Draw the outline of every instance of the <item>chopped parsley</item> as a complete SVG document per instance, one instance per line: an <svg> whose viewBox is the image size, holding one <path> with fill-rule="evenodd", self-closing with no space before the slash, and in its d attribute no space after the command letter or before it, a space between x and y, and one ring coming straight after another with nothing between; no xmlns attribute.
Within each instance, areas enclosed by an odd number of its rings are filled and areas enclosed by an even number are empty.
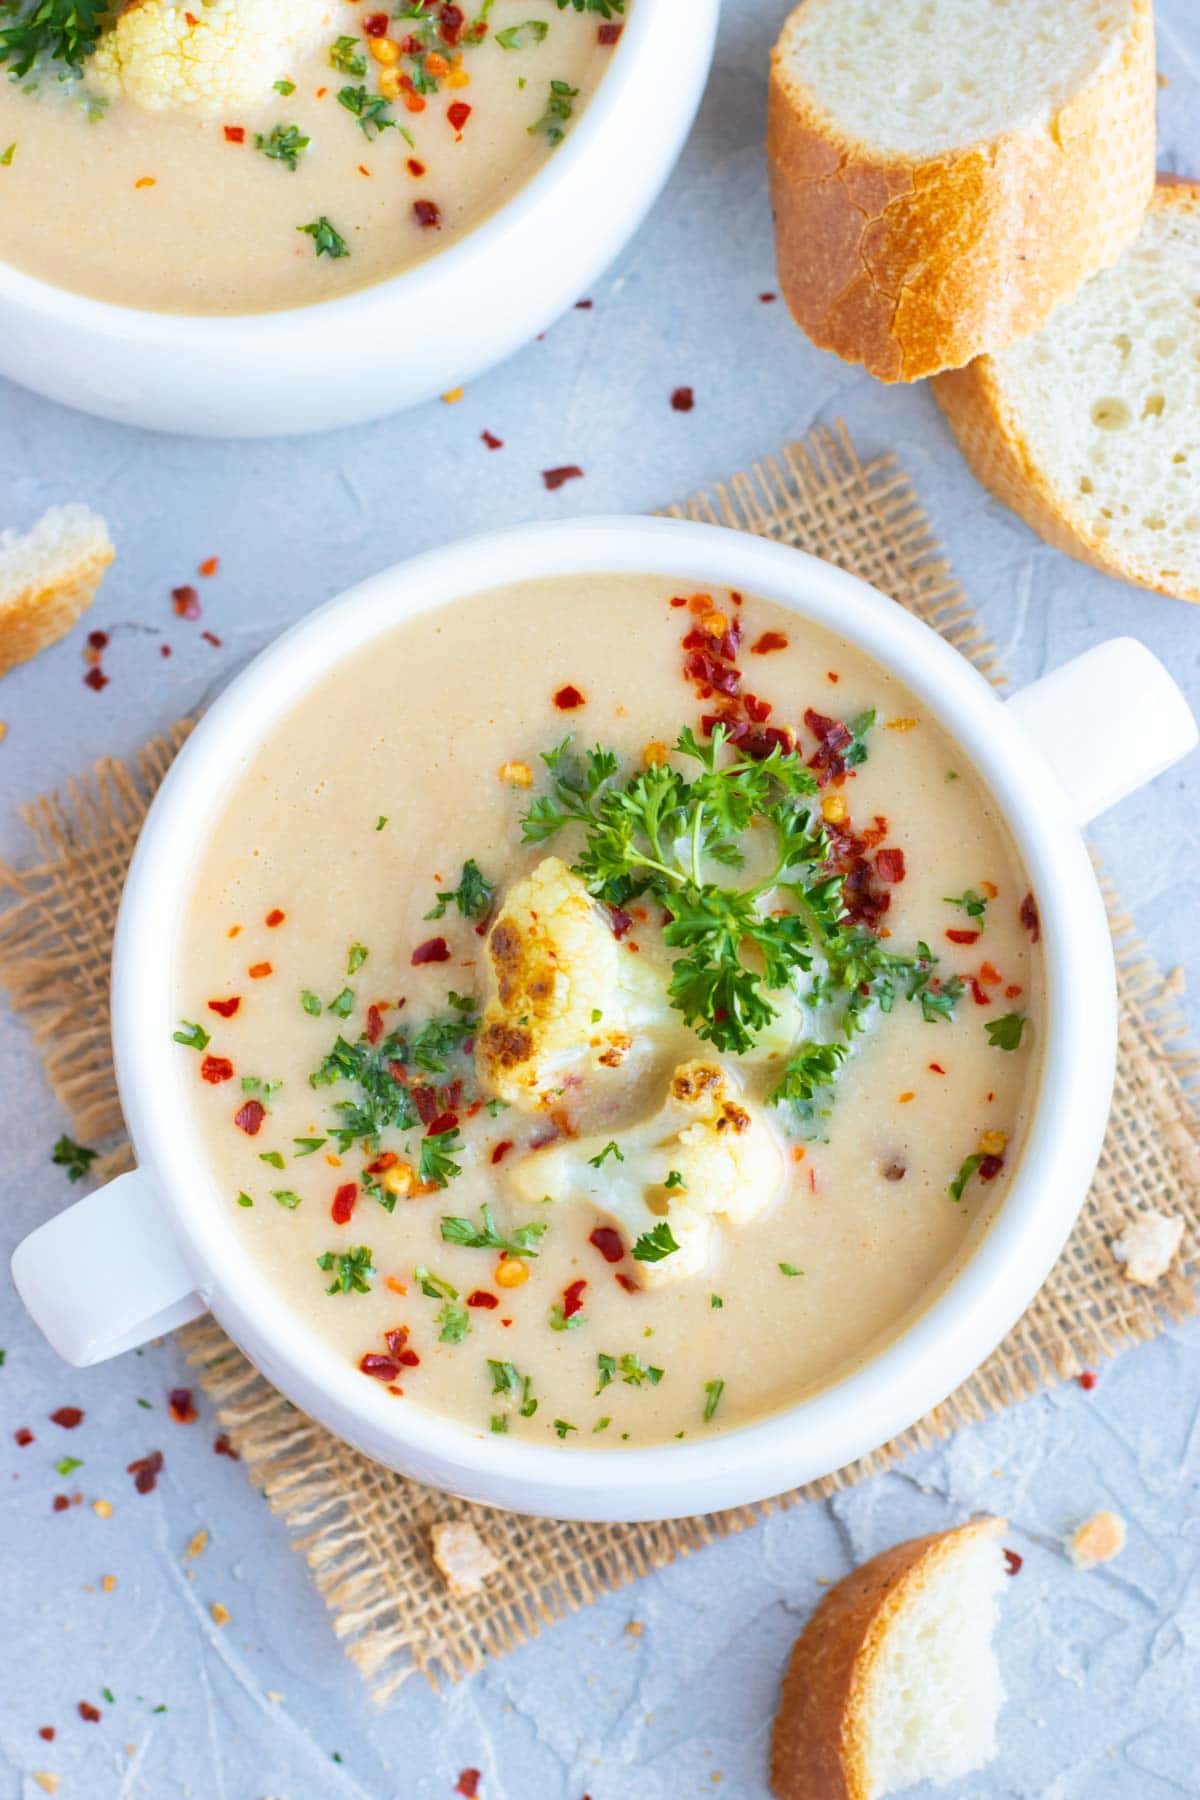
<svg viewBox="0 0 1200 1800"><path fill-rule="evenodd" d="M429 1073L439 1074L448 1071L447 1058L461 1049L477 1030L478 1018L474 1010L474 1002L450 991L449 1003L459 1015L428 1021L414 1036L411 1042L411 1059L415 1066Z"/></svg>
<svg viewBox="0 0 1200 1800"><path fill-rule="evenodd" d="M985 929L985 916L989 902L985 896L969 888L959 896L943 896L944 902L960 909L970 918L978 922L980 933Z"/></svg>
<svg viewBox="0 0 1200 1800"><path fill-rule="evenodd" d="M721 1296L715 1293L710 1293L710 1308L714 1310L719 1310L723 1308L723 1300Z"/></svg>
<svg viewBox="0 0 1200 1800"><path fill-rule="evenodd" d="M69 1181L73 1183L85 1177L99 1153L95 1150L76 1143L64 1134L55 1143L51 1156L52 1163L66 1169Z"/></svg>
<svg viewBox="0 0 1200 1800"><path fill-rule="evenodd" d="M366 961L369 953L366 947L359 943L355 943L350 946L348 953L347 974L352 975L356 973Z"/></svg>
<svg viewBox="0 0 1200 1800"><path fill-rule="evenodd" d="M301 990L300 1002L303 1010L311 1016L320 1016L323 1010L323 1004L318 995L309 989Z"/></svg>
<svg viewBox="0 0 1200 1800"><path fill-rule="evenodd" d="M536 1257L538 1253L538 1242L547 1229L546 1222L532 1223L516 1228L509 1237L497 1229L491 1205L485 1202L481 1207L481 1226L475 1226L466 1218L442 1216L440 1223L442 1240L465 1247L500 1250L513 1257Z"/></svg>
<svg viewBox="0 0 1200 1800"><path fill-rule="evenodd" d="M347 242L334 227L325 215L321 215L318 219L295 229L314 238L315 256L327 255L332 259L339 259L351 255Z"/></svg>
<svg viewBox="0 0 1200 1800"><path fill-rule="evenodd" d="M655 1388L665 1376L663 1369L644 1363L635 1353L627 1353L618 1358L600 1352L597 1357L598 1373L598 1383L594 1394L599 1395L619 1374L624 1384L641 1387L647 1384Z"/></svg>
<svg viewBox="0 0 1200 1800"><path fill-rule="evenodd" d="M949 1185L948 1192L955 1202L961 1202L967 1185L984 1160L983 1154L975 1152L965 1158L957 1174Z"/></svg>
<svg viewBox="0 0 1200 1800"><path fill-rule="evenodd" d="M538 1401L533 1397L531 1377L522 1375L511 1362L502 1362L487 1358L487 1365L493 1380L492 1396L502 1395L514 1402L519 1416L527 1418L532 1417L537 1411ZM498 1429L493 1419L493 1429ZM506 1424L499 1429L507 1429Z"/></svg>
<svg viewBox="0 0 1200 1800"><path fill-rule="evenodd" d="M330 1294L370 1293L371 1280L375 1273L371 1249L366 1246L357 1246L343 1252L327 1251L316 1258L317 1266L324 1272L333 1274L333 1279L326 1292Z"/></svg>
<svg viewBox="0 0 1200 1800"><path fill-rule="evenodd" d="M181 1020L179 1028L173 1033L173 1041L192 1049L203 1051L211 1041L210 1034L198 1023Z"/></svg>
<svg viewBox="0 0 1200 1800"><path fill-rule="evenodd" d="M395 128L396 122L390 115L390 101L382 94L369 94L365 86L354 87L348 86L341 89L337 96L338 102L357 119L361 130L368 139L379 136L385 129Z"/></svg>
<svg viewBox="0 0 1200 1800"><path fill-rule="evenodd" d="M625 1158L616 1140L610 1140L595 1157L587 1159L590 1166L599 1169L610 1156L619 1162L624 1162Z"/></svg>
<svg viewBox="0 0 1200 1800"><path fill-rule="evenodd" d="M365 75L367 70L366 58L359 51L359 39L351 35L342 35L336 38L330 49L329 58L330 66L341 73L358 77Z"/></svg>
<svg viewBox="0 0 1200 1800"><path fill-rule="evenodd" d="M388 823L388 817L385 815L378 815L375 827L376 832L382 831Z"/></svg>
<svg viewBox="0 0 1200 1800"><path fill-rule="evenodd" d="M1027 1015L1014 1011L997 1019L986 1022L985 1027L990 1046L1007 1051L1014 1051L1019 1049L1025 1027L1029 1022Z"/></svg>
<svg viewBox="0 0 1200 1800"><path fill-rule="evenodd" d="M285 97L290 96L295 90L296 84L287 78L281 78L272 84L273 89Z"/></svg>
<svg viewBox="0 0 1200 1800"><path fill-rule="evenodd" d="M530 135L543 134L550 146L556 146L562 142L565 136L565 128L573 114L573 101L579 94L580 89L571 87L566 81L551 79L546 102L542 115L528 129Z"/></svg>
<svg viewBox="0 0 1200 1800"><path fill-rule="evenodd" d="M435 1316L435 1322L439 1328L439 1341L456 1344L462 1342L470 1330L469 1311L460 1299L458 1290L451 1284L419 1265L414 1272L422 1292L426 1297L442 1300L442 1305Z"/></svg>
<svg viewBox="0 0 1200 1800"><path fill-rule="evenodd" d="M291 1190L282 1189L280 1190L272 1190L272 1195L281 1206L288 1210L296 1210L301 1204L301 1197Z"/></svg>
<svg viewBox="0 0 1200 1800"><path fill-rule="evenodd" d="M246 1208L252 1207L254 1203L251 1197L243 1190L237 1194L237 1203L239 1207Z"/></svg>
<svg viewBox="0 0 1200 1800"><path fill-rule="evenodd" d="M300 156L310 143L310 138L302 134L297 126L276 124L268 135L255 133L255 147L267 157L284 163L291 171L298 170Z"/></svg>
<svg viewBox="0 0 1200 1800"><path fill-rule="evenodd" d="M557 1302L551 1307L548 1317L549 1328L557 1332L573 1330L585 1324L585 1313L581 1310L573 1313L570 1317L566 1316L561 1302Z"/></svg>
<svg viewBox="0 0 1200 1800"><path fill-rule="evenodd" d="M681 1172L672 1168L668 1173L664 1183L665 1188L669 1190L685 1190L685 1183Z"/></svg>
<svg viewBox="0 0 1200 1800"><path fill-rule="evenodd" d="M83 1465L82 1459L66 1456L55 1464L56 1471L60 1476L65 1477L69 1475L75 1470Z"/></svg>
<svg viewBox="0 0 1200 1800"><path fill-rule="evenodd" d="M83 62L94 51L109 5L109 0L23 0L5 0L0 12L11 14L21 5L15 21L0 27L0 64L12 61L12 78L21 80L38 64L61 64L60 77L81 75Z"/></svg>
<svg viewBox="0 0 1200 1800"><path fill-rule="evenodd" d="M523 23L506 27L495 33L495 41L502 49L510 51L523 49L529 45L540 43L544 41L549 31L549 24L542 20L528 20Z"/></svg>
<svg viewBox="0 0 1200 1800"><path fill-rule="evenodd" d="M456 888L440 891L437 896L434 907L423 916L428 920L441 919L452 902L464 918L480 918L488 912L494 892L494 884L487 882L473 858L463 863L459 884Z"/></svg>
<svg viewBox="0 0 1200 1800"><path fill-rule="evenodd" d="M553 1429L560 1440L565 1439L569 1432L577 1432L578 1428L574 1425L562 1419L555 1419L553 1422Z"/></svg>
<svg viewBox="0 0 1200 1800"><path fill-rule="evenodd" d="M589 13L596 14L605 19L610 19L623 15L625 8L625 0L555 0L560 11L566 10L567 6L571 5L577 13Z"/></svg>
<svg viewBox="0 0 1200 1800"><path fill-rule="evenodd" d="M782 1274L788 1277L793 1277L802 1276L804 1271L788 1262L780 1261L777 1265Z"/></svg>
<svg viewBox="0 0 1200 1800"><path fill-rule="evenodd" d="M877 715L875 709L869 709L846 721L846 725L851 734L851 743L841 752L842 760L847 768L855 768L866 762L868 755L866 737L875 724Z"/></svg>
<svg viewBox="0 0 1200 1800"><path fill-rule="evenodd" d="M300 1147L294 1152L296 1158L309 1156L324 1145L327 1141L327 1137L300 1137L292 1139L293 1144Z"/></svg>
<svg viewBox="0 0 1200 1800"><path fill-rule="evenodd" d="M353 1010L355 997L352 989L347 986L332 1000L326 1004L325 1010L340 1018L347 1018Z"/></svg>
<svg viewBox="0 0 1200 1800"><path fill-rule="evenodd" d="M424 1183L433 1182L439 1188L443 1188L461 1172L461 1165L452 1160L455 1153L461 1153L461 1133L455 1127L443 1132L427 1136L422 1140L419 1161L419 1180Z"/></svg>
<svg viewBox="0 0 1200 1800"><path fill-rule="evenodd" d="M0 156L0 166L8 167L12 165L17 146L16 140L8 145Z"/></svg>
<svg viewBox="0 0 1200 1800"><path fill-rule="evenodd" d="M410 1064L434 1074L446 1071L448 1055L459 1050L477 1027L472 1002L452 993L448 998L454 1012L446 1018L427 1021L410 1039L407 1030L395 1029L381 1034L373 1044L365 1033L352 1043L340 1034L309 1080L314 1089L346 1082L357 1086L357 1098L335 1102L333 1110L339 1116L329 1132L343 1154L359 1140L369 1149L376 1146L385 1129L410 1130L420 1122L404 1075ZM422 1179L438 1179L435 1170L443 1165L446 1176L460 1172L450 1159L458 1147L457 1133L446 1133L422 1141Z"/></svg>
<svg viewBox="0 0 1200 1800"><path fill-rule="evenodd" d="M678 1250L679 1246L672 1233L668 1222L664 1220L636 1240L631 1253L634 1259L642 1262L656 1263Z"/></svg>
<svg viewBox="0 0 1200 1800"><path fill-rule="evenodd" d="M259 1159L281 1171L285 1166L285 1160L280 1152L273 1150L266 1152L259 1153Z"/></svg>
<svg viewBox="0 0 1200 1800"><path fill-rule="evenodd" d="M724 1391L725 1383L723 1379L715 1379L704 1383L704 1390L706 1397L703 1416L706 1423L711 1421L715 1414L720 1403Z"/></svg>

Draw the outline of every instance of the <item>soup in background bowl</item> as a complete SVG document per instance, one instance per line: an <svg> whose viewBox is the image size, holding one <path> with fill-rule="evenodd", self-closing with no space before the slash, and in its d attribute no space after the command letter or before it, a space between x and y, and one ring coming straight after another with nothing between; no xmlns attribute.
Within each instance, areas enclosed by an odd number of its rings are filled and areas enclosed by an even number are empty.
<svg viewBox="0 0 1200 1800"><path fill-rule="evenodd" d="M567 1518L646 1519L739 1505L827 1473L902 1431L967 1376L1018 1317L1057 1256L1091 1177L1104 1128L1115 1053L1115 986L1104 908L1078 827L1190 749L1196 727L1162 666L1131 639L1100 646L1005 704L939 636L854 578L791 549L705 525L604 518L493 534L411 559L319 610L263 653L216 702L175 761L145 822L123 896L113 966L113 1040L121 1098L140 1166L39 1228L13 1257L14 1281L35 1319L69 1361L93 1363L210 1309L268 1380L348 1442L413 1478L483 1502Z"/></svg>

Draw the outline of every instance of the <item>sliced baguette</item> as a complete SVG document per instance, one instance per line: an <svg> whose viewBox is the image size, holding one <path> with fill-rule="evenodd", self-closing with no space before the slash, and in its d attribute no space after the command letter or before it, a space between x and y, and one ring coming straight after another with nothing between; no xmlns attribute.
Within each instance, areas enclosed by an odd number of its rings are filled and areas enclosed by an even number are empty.
<svg viewBox="0 0 1200 1800"><path fill-rule="evenodd" d="M998 1541L1005 1521L987 1517L957 1529L896 1545L862 1566L825 1595L792 1652L773 1733L771 1779L777 1800L876 1800L922 1780L954 1781L984 1766L995 1754L995 1724L1004 1693L991 1641L1006 1564Z"/></svg>
<svg viewBox="0 0 1200 1800"><path fill-rule="evenodd" d="M780 285L794 317L815 342L889 382L912 381L962 364L1038 330L1057 304L1115 258L1135 236L1154 184L1155 88L1152 0L804 0L788 18L772 57L767 142Z"/></svg>
<svg viewBox="0 0 1200 1800"><path fill-rule="evenodd" d="M0 532L0 676L64 636L91 604L104 573L115 555L104 520L80 503L50 508L26 535L10 529Z"/></svg>
<svg viewBox="0 0 1200 1800"><path fill-rule="evenodd" d="M1166 182L1160 183L1136 241L1112 268L1094 277L1037 337L938 378L933 390L977 477L1050 544L1121 579L1176 597L1200 601L1200 183Z"/></svg>

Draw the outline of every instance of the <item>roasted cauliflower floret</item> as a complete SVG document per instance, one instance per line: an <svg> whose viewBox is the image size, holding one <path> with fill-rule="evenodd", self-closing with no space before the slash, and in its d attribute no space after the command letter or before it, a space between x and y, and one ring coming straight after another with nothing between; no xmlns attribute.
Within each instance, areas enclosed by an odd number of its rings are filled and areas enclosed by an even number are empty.
<svg viewBox="0 0 1200 1800"><path fill-rule="evenodd" d="M486 939L489 992L477 1044L477 1069L482 1086L515 1106L529 1111L545 1105L569 1076L620 1067L634 1045L637 1033L671 1018L662 979L641 957L627 953L583 884L558 857L549 857L510 888Z"/></svg>
<svg viewBox="0 0 1200 1800"><path fill-rule="evenodd" d="M632 1266L644 1287L670 1285L701 1272L708 1260L716 1218L741 1226L763 1212L773 1201L785 1177L782 1153L761 1112L742 1100L731 1076L719 1063L696 1059L674 1069L664 1106L652 1117L615 1136L564 1140L527 1156L511 1168L511 1182L524 1200L584 1201L615 1222L628 1249L665 1222L677 1247L657 1260L634 1259Z"/></svg>
<svg viewBox="0 0 1200 1800"><path fill-rule="evenodd" d="M112 24L101 36L88 65L89 85L111 98L122 97L148 110L176 110L217 116L268 98L274 82L287 73L292 59L333 19L333 0L128 0Z"/></svg>

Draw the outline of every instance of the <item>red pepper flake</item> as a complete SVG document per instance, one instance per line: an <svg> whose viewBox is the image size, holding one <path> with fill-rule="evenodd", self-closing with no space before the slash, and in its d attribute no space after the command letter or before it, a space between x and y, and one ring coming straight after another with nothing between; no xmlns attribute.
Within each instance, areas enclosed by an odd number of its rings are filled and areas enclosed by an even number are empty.
<svg viewBox="0 0 1200 1800"><path fill-rule="evenodd" d="M201 577L210 578L217 574L219 567L219 556L210 556L202 561L198 566L198 573Z"/></svg>
<svg viewBox="0 0 1200 1800"><path fill-rule="evenodd" d="M617 1271L615 1279L627 1293L636 1294L640 1292L639 1285L635 1279L622 1271Z"/></svg>
<svg viewBox="0 0 1200 1800"><path fill-rule="evenodd" d="M758 296L760 303L767 304L774 303L777 299L777 294L769 291L763 291Z"/></svg>
<svg viewBox="0 0 1200 1800"><path fill-rule="evenodd" d="M444 962L450 959L450 952L444 937L439 936L424 941L413 950L411 957L412 966Z"/></svg>
<svg viewBox="0 0 1200 1800"><path fill-rule="evenodd" d="M394 1382L400 1374L400 1366L389 1358L377 1353L366 1353L361 1358L358 1366L363 1373L386 1383Z"/></svg>
<svg viewBox="0 0 1200 1800"><path fill-rule="evenodd" d="M929 1070L940 1075L945 1075L946 1072L943 1066L935 1062L931 1062L927 1065Z"/></svg>
<svg viewBox="0 0 1200 1800"><path fill-rule="evenodd" d="M54 1741L56 1734L56 1728L52 1726L43 1726L38 1729L38 1735L44 1740L48 1742Z"/></svg>
<svg viewBox="0 0 1200 1800"><path fill-rule="evenodd" d="M985 1155L979 1165L978 1172L980 1180L990 1182L997 1177L1004 1165L1004 1155Z"/></svg>
<svg viewBox="0 0 1200 1800"><path fill-rule="evenodd" d="M594 306L594 301L590 298L583 298L574 303L574 310L591 310Z"/></svg>
<svg viewBox="0 0 1200 1800"><path fill-rule="evenodd" d="M231 1079L234 1073L233 1063L227 1058L209 1054L204 1056L200 1066L200 1073L203 1080L210 1084L217 1085Z"/></svg>
<svg viewBox="0 0 1200 1800"><path fill-rule="evenodd" d="M109 637L106 631L96 629L88 633L87 640L88 645L94 650L101 651L109 644Z"/></svg>
<svg viewBox="0 0 1200 1800"><path fill-rule="evenodd" d="M367 16L362 22L362 31L369 37L380 38L386 35L390 18L386 12L379 12Z"/></svg>
<svg viewBox="0 0 1200 1800"><path fill-rule="evenodd" d="M337 1187L331 1206L331 1218L335 1224L342 1225L349 1223L354 1211L358 1191L356 1182L350 1182Z"/></svg>
<svg viewBox="0 0 1200 1800"><path fill-rule="evenodd" d="M21 1447L25 1447L36 1440L31 1428L26 1427L16 1428L13 1434L16 1444Z"/></svg>
<svg viewBox="0 0 1200 1800"><path fill-rule="evenodd" d="M192 1390L185 1388L173 1388L168 1395L168 1408L173 1419L180 1424L189 1424L195 1421L198 1415L193 1398Z"/></svg>
<svg viewBox="0 0 1200 1800"><path fill-rule="evenodd" d="M64 1406L49 1415L52 1422L64 1429L75 1429L80 1425L85 1416L82 1409L72 1406Z"/></svg>
<svg viewBox="0 0 1200 1800"><path fill-rule="evenodd" d="M980 967L978 978L981 983L991 986L998 985L1002 979L999 973L990 962L985 960Z"/></svg>
<svg viewBox="0 0 1200 1800"><path fill-rule="evenodd" d="M1003 1553L1006 1564L1006 1574L1013 1577L1019 1573L1023 1565L1023 1557L1012 1549L1004 1548Z"/></svg>
<svg viewBox="0 0 1200 1800"><path fill-rule="evenodd" d="M273 966L268 960L250 965L247 971L249 977L256 980L265 978L273 974Z"/></svg>
<svg viewBox="0 0 1200 1800"><path fill-rule="evenodd" d="M978 930L958 928L946 928L945 935L950 942L961 945L971 945L978 941L980 934Z"/></svg>
<svg viewBox="0 0 1200 1800"><path fill-rule="evenodd" d="M436 202L428 199L419 199L413 202L413 211L419 225L425 229L440 228L441 222L440 208Z"/></svg>
<svg viewBox="0 0 1200 1800"><path fill-rule="evenodd" d="M399 1160L397 1153L389 1151L381 1154L377 1159L366 1166L366 1173L373 1175L381 1173L394 1166Z"/></svg>
<svg viewBox="0 0 1200 1800"><path fill-rule="evenodd" d="M556 708L564 711L577 709L586 704L585 696L578 688L571 684L566 684L554 693L553 700Z"/></svg>
<svg viewBox="0 0 1200 1800"><path fill-rule="evenodd" d="M503 440L489 430L486 429L481 432L481 440L489 450L494 451L504 447Z"/></svg>
<svg viewBox="0 0 1200 1800"><path fill-rule="evenodd" d="M223 129L225 141L239 145L245 142L245 127L226 125Z"/></svg>
<svg viewBox="0 0 1200 1800"><path fill-rule="evenodd" d="M588 1241L600 1252L608 1263L618 1263L624 1257L624 1245L616 1230L606 1226L598 1226L590 1235Z"/></svg>
<svg viewBox="0 0 1200 1800"><path fill-rule="evenodd" d="M470 1768L465 1768L460 1773L454 1792L468 1800L475 1800L478 1795L481 1773L478 1769Z"/></svg>
<svg viewBox="0 0 1200 1800"><path fill-rule="evenodd" d="M884 848L877 853L875 861L876 872L881 880L894 885L904 881L906 873L904 850L896 848Z"/></svg>
<svg viewBox="0 0 1200 1800"><path fill-rule="evenodd" d="M449 123L456 132L461 134L463 128L472 111L471 105L458 100L448 107L446 116Z"/></svg>
<svg viewBox="0 0 1200 1800"><path fill-rule="evenodd" d="M222 639L209 630L206 629L200 634L203 639L208 642L214 647L222 647Z"/></svg>
<svg viewBox="0 0 1200 1800"><path fill-rule="evenodd" d="M215 1454L227 1457L232 1460L240 1460L240 1455L232 1445L227 1434L219 1433L214 1440L213 1449Z"/></svg>
<svg viewBox="0 0 1200 1800"><path fill-rule="evenodd" d="M670 598L669 604L672 608L681 609L688 605L687 597L678 595Z"/></svg>
<svg viewBox="0 0 1200 1800"><path fill-rule="evenodd" d="M690 412L694 407L694 389L690 386L681 386L672 391L670 398L670 404L673 410L683 413Z"/></svg>
<svg viewBox="0 0 1200 1800"><path fill-rule="evenodd" d="M84 684L95 691L99 692L109 684L110 678L97 666L88 669L83 678Z"/></svg>
<svg viewBox="0 0 1200 1800"><path fill-rule="evenodd" d="M619 41L623 30L623 24L619 22L600 23L597 29L597 41L600 46L611 47Z"/></svg>
<svg viewBox="0 0 1200 1800"><path fill-rule="evenodd" d="M127 1465L127 1473L133 1475L135 1488L139 1494L147 1494L155 1490L158 1475L164 1466L164 1459L161 1451L155 1450L143 1458L134 1461Z"/></svg>
<svg viewBox="0 0 1200 1800"><path fill-rule="evenodd" d="M545 488L549 491L555 491L563 486L566 482L583 477L585 471L578 465L563 465L541 471Z"/></svg>
<svg viewBox="0 0 1200 1800"><path fill-rule="evenodd" d="M487 1290L478 1289L473 1291L468 1295L466 1303L468 1307L478 1309L491 1310L498 1307L498 1298Z"/></svg>
<svg viewBox="0 0 1200 1800"><path fill-rule="evenodd" d="M439 1114L428 1123L426 1135L430 1137L458 1129L458 1114L452 1111L448 1111Z"/></svg>
<svg viewBox="0 0 1200 1800"><path fill-rule="evenodd" d="M421 178L426 172L426 165L421 162L415 157L409 157L406 162L406 166L410 174L415 178Z"/></svg>
<svg viewBox="0 0 1200 1800"><path fill-rule="evenodd" d="M240 996L221 1000L210 999L207 1003L208 1008L223 1018L230 1018L236 1014L241 1004Z"/></svg>
<svg viewBox="0 0 1200 1800"><path fill-rule="evenodd" d="M785 634L775 631L764 631L750 647L751 654L764 655L783 650L788 646L789 640Z"/></svg>
<svg viewBox="0 0 1200 1800"><path fill-rule="evenodd" d="M564 1290L562 1301L562 1313L565 1321L579 1313L583 1307L583 1292L587 1285L586 1279L579 1279L569 1284Z"/></svg>
<svg viewBox="0 0 1200 1800"><path fill-rule="evenodd" d="M1085 1391L1092 1391L1097 1385L1098 1378L1095 1372L1088 1370L1080 1373L1077 1378L1078 1384Z"/></svg>
<svg viewBox="0 0 1200 1800"><path fill-rule="evenodd" d="M428 1085L420 1084L410 1088L410 1094L422 1124L429 1125L439 1112L440 1106L436 1090Z"/></svg>
<svg viewBox="0 0 1200 1800"><path fill-rule="evenodd" d="M513 1147L513 1140L500 1140L493 1148L491 1155L491 1161L493 1165L499 1164L505 1156Z"/></svg>
<svg viewBox="0 0 1200 1800"><path fill-rule="evenodd" d="M384 1021L380 1006L371 1003L368 1008L365 1034L369 1044L374 1045L382 1034Z"/></svg>
<svg viewBox="0 0 1200 1800"><path fill-rule="evenodd" d="M991 1005L991 998L977 977L973 976L969 978L972 995L975 1004L983 1006Z"/></svg>
<svg viewBox="0 0 1200 1800"><path fill-rule="evenodd" d="M1017 984L1009 984L1005 990L1005 997L1009 999L1013 999L1020 996L1023 991L1022 985Z"/></svg>
<svg viewBox="0 0 1200 1800"><path fill-rule="evenodd" d="M85 1701L79 1701L78 1706L79 1717L86 1722L99 1722L101 1718L101 1713L92 1703Z"/></svg>
<svg viewBox="0 0 1200 1800"><path fill-rule="evenodd" d="M162 643L159 648L160 657L165 658L169 658L172 654L172 650L170 644Z"/></svg>
<svg viewBox="0 0 1200 1800"><path fill-rule="evenodd" d="M276 928L283 923L286 917L286 913L282 910L278 908L273 908L266 916L264 922L268 928Z"/></svg>
<svg viewBox="0 0 1200 1800"><path fill-rule="evenodd" d="M840 681L840 674L831 670L826 672L827 678L831 684L837 685Z"/></svg>
<svg viewBox="0 0 1200 1800"><path fill-rule="evenodd" d="M65 1494L58 1494L53 1497L52 1504L52 1510L55 1512L61 1512L69 1509L71 1503L69 1497Z"/></svg>
<svg viewBox="0 0 1200 1800"><path fill-rule="evenodd" d="M257 1136L265 1117L265 1107L256 1099L250 1099L234 1114L234 1123L248 1135Z"/></svg>
<svg viewBox="0 0 1200 1800"><path fill-rule="evenodd" d="M1019 920L1029 933L1031 942L1038 943L1040 936L1040 920L1037 905L1031 891L1020 902L1019 913Z"/></svg>
<svg viewBox="0 0 1200 1800"><path fill-rule="evenodd" d="M193 621L201 617L201 607L197 591L193 586L185 585L172 589L172 599L176 616Z"/></svg>

